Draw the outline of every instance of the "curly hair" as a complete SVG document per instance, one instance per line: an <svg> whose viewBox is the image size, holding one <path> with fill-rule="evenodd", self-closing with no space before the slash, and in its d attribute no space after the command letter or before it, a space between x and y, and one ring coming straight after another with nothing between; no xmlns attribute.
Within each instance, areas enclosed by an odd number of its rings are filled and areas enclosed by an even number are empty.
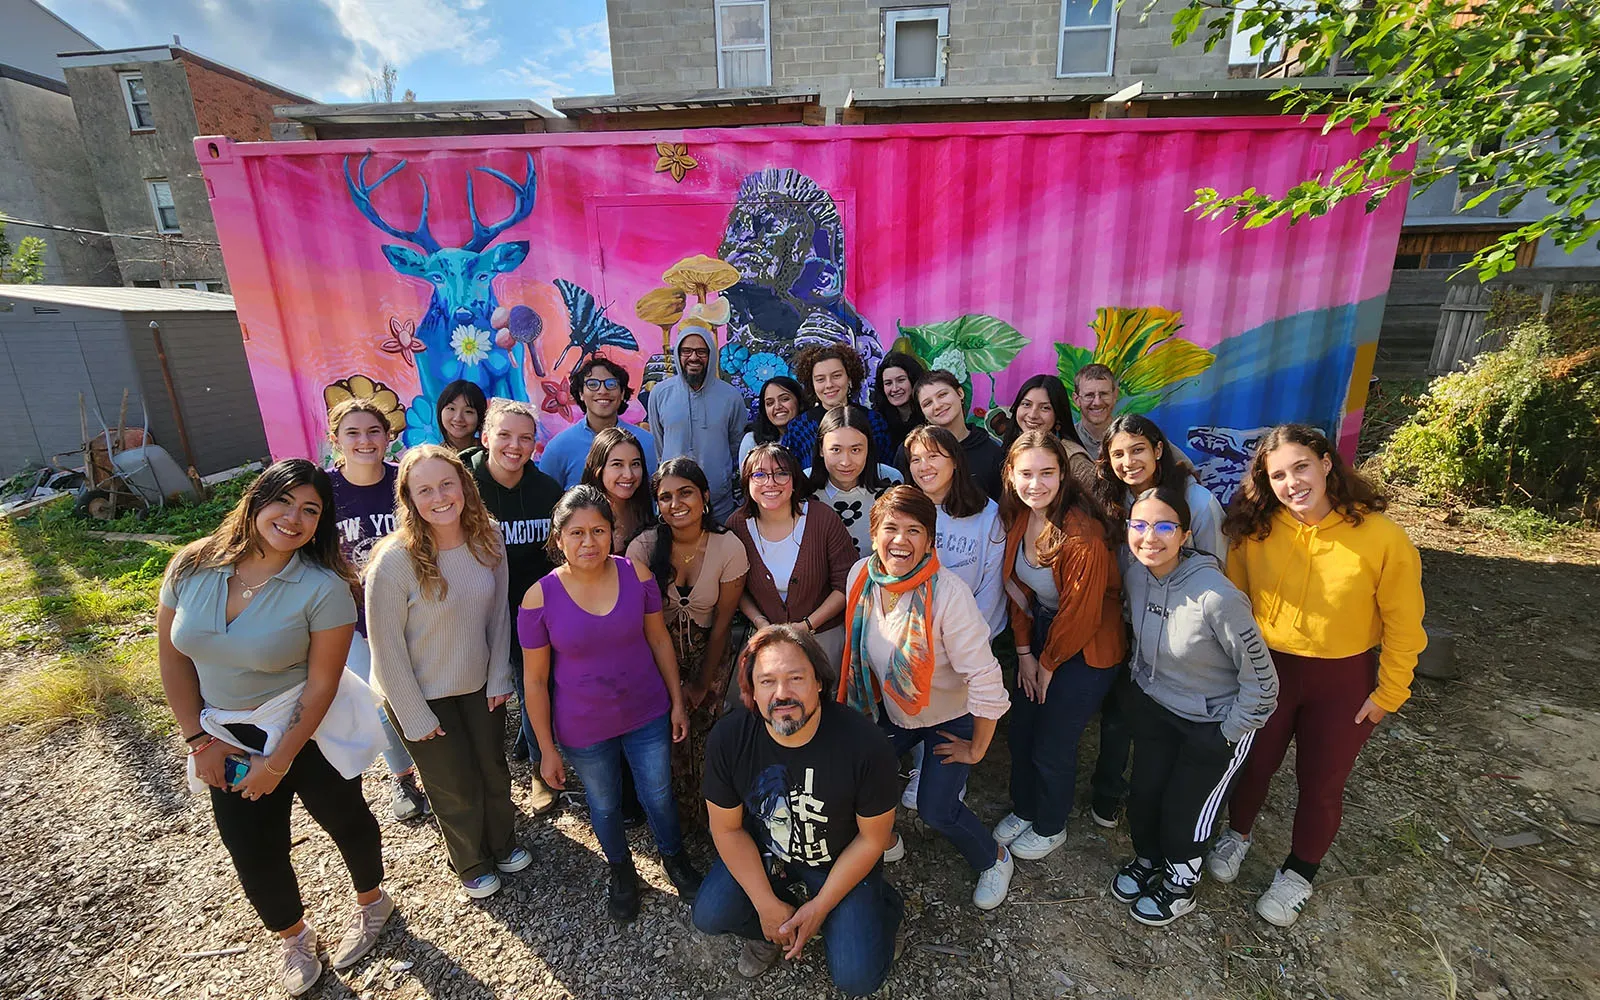
<svg viewBox="0 0 1600 1000"><path fill-rule="evenodd" d="M405 548L412 562L423 596L429 599L442 601L448 597L448 581L444 579L438 564L439 549L433 534L411 495L410 478L418 464L430 459L438 459L450 465L458 478L463 496L463 506L460 521L469 551L482 566L497 567L504 557L504 543L498 526L483 503L474 480L454 450L440 445L427 444L408 449L400 464L396 484L396 530L379 542L379 546L399 545Z"/></svg>
<svg viewBox="0 0 1600 1000"><path fill-rule="evenodd" d="M1380 512L1386 509L1388 501L1371 483L1349 466L1321 430L1304 424L1283 424L1275 427L1262 438L1249 464L1236 496L1223 522L1223 533L1235 542L1250 538L1263 541L1270 534L1273 516L1283 505L1272 488L1266 465L1269 455L1284 445L1299 445L1311 450L1318 458L1330 460L1330 467L1326 476L1326 491L1333 508L1351 526L1359 525L1366 514Z"/></svg>
<svg viewBox="0 0 1600 1000"><path fill-rule="evenodd" d="M621 398L618 408L619 412L627 407L633 393L628 372L621 364L600 354L594 354L573 370L569 378L569 388L572 399L581 411L587 413L586 406L582 398L584 383L594 369L600 366L608 369L618 381Z"/></svg>
<svg viewBox="0 0 1600 1000"><path fill-rule="evenodd" d="M1054 456L1059 468L1058 491L1045 512L1045 527L1037 543L1037 551L1041 559L1052 564L1069 536L1063 529L1069 511L1076 510L1088 518L1092 524L1099 526L1108 544L1115 544L1113 527L1104 510L1076 481L1070 473L1069 456L1059 438L1047 431L1027 431L1018 436L1007 453L1002 468L1001 518L1008 531L1019 519L1029 517L1032 511L1017 494L1012 484L1012 472L1021 455L1031 450L1042 450Z"/></svg>
<svg viewBox="0 0 1600 1000"><path fill-rule="evenodd" d="M797 379L805 393L806 400L813 405L818 402L812 387L813 370L817 363L827 360L837 360L843 364L850 384L849 399L855 401L866 376L865 366L858 352L848 344L835 343L808 347L796 353L791 362Z"/></svg>

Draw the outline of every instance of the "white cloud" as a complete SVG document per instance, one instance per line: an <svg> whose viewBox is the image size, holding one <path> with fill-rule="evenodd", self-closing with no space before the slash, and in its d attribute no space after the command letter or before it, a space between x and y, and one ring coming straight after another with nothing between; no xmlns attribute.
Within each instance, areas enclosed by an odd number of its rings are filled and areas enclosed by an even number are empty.
<svg viewBox="0 0 1600 1000"><path fill-rule="evenodd" d="M436 53L451 53L474 65L489 62L499 54L499 40L488 36L489 18L479 13L484 0L321 0L329 5L345 36L355 43L362 57L360 65L349 66L335 87L346 96L358 97L366 93L367 77L386 61L402 68L412 61Z"/></svg>
<svg viewBox="0 0 1600 1000"><path fill-rule="evenodd" d="M553 31L550 45L538 56L525 56L519 64L500 70L501 76L527 89L536 100L547 105L556 97L590 92L594 89L592 84L579 82L577 78L603 74L608 78L612 71L608 25L604 19L572 28L558 27Z"/></svg>

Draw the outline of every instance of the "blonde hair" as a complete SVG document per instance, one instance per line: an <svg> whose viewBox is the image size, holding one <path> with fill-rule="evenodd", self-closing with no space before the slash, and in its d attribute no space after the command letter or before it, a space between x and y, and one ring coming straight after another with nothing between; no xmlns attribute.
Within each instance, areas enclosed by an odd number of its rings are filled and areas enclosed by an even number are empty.
<svg viewBox="0 0 1600 1000"><path fill-rule="evenodd" d="M499 528L483 503L475 482L454 450L428 443L409 449L400 463L396 485L397 529L379 545L402 545L410 557L424 597L442 601L448 596L448 584L439 569L437 545L410 492L410 477L416 466L429 459L438 459L452 466L461 483L463 496L461 523L469 550L480 564L492 568L498 566L504 557L504 545Z"/></svg>
<svg viewBox="0 0 1600 1000"><path fill-rule="evenodd" d="M533 422L536 433L538 428L538 416L528 404L519 401L497 397L489 402L482 426L482 434L483 444L487 447L490 430L507 416L522 416Z"/></svg>
<svg viewBox="0 0 1600 1000"><path fill-rule="evenodd" d="M334 442L334 460L336 466L342 467L345 459L337 446L338 431L343 420L350 415L356 413L365 413L373 416L392 440L394 432L389 423L387 414L372 399L348 398L331 407L328 414L328 435Z"/></svg>

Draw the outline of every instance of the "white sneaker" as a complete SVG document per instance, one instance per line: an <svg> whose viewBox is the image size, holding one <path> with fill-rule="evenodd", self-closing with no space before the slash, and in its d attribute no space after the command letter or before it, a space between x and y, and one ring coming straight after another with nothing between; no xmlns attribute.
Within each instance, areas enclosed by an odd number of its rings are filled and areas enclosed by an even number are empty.
<svg viewBox="0 0 1600 1000"><path fill-rule="evenodd" d="M884 852L882 858L885 863L892 863L900 861L906 856L906 849L902 837L897 833L896 838L891 847Z"/></svg>
<svg viewBox="0 0 1600 1000"><path fill-rule="evenodd" d="M517 846L506 860L496 862L496 866L499 872L509 874L523 871L533 863L534 859L530 851L523 847Z"/></svg>
<svg viewBox="0 0 1600 1000"><path fill-rule="evenodd" d="M1009 849L1004 849L1004 856L988 869L980 873L973 898L974 903L980 910L991 910L999 906L1005 900L1014 871L1014 859Z"/></svg>
<svg viewBox="0 0 1600 1000"><path fill-rule="evenodd" d="M1248 838L1227 827L1215 840L1205 860L1207 872L1218 881L1224 883L1231 883L1237 878L1242 862L1253 842Z"/></svg>
<svg viewBox="0 0 1600 1000"><path fill-rule="evenodd" d="M901 805L905 808L913 811L917 809L917 799L920 786L920 768L914 768L909 772L910 776L901 798Z"/></svg>
<svg viewBox="0 0 1600 1000"><path fill-rule="evenodd" d="M1028 860L1039 860L1045 858L1058 849L1066 842L1068 834L1065 826L1058 834L1048 837L1040 835L1031 826L1010 845L1012 851L1017 857Z"/></svg>
<svg viewBox="0 0 1600 1000"><path fill-rule="evenodd" d="M1286 928L1293 925L1312 895L1312 885L1300 875L1294 871L1278 870L1272 884L1257 901L1255 909L1258 915L1273 925Z"/></svg>
<svg viewBox="0 0 1600 1000"><path fill-rule="evenodd" d="M282 984L290 996L300 996L312 988L323 971L323 964L318 954L319 946L317 935L308 925L295 937L281 939L281 949L283 965Z"/></svg>
<svg viewBox="0 0 1600 1000"><path fill-rule="evenodd" d="M1013 813L1008 813L997 825L993 830L993 836L1000 845L1009 845L1018 839L1022 834L1031 830L1032 822L1023 819Z"/></svg>

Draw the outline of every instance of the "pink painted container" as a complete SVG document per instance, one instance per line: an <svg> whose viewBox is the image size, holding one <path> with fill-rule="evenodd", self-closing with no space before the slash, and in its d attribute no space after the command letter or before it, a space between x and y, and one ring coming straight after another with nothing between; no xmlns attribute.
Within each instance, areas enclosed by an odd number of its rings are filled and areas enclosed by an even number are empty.
<svg viewBox="0 0 1600 1000"><path fill-rule="evenodd" d="M637 318L633 305L679 260L699 253L735 264L739 282L708 300L727 299L732 319L718 331L723 374L752 396L801 344L845 338L872 359L898 342L969 375L975 409L1007 408L1022 381L1039 372L1069 375L1088 359L1111 360L1126 382L1124 405L1149 412L1200 466L1205 482L1227 498L1260 429L1292 419L1321 425L1353 453L1404 208L1403 191L1369 214L1356 204L1298 224L1229 229L1187 211L1197 188L1282 190L1358 155L1369 139L1296 119L1258 117L843 127L792 127L244 144L218 138L196 139L273 456L326 454L326 405L346 392L375 392L404 414L406 443L436 439L432 397L455 376L534 403L543 415L541 440L581 418L565 382L577 359L596 349L629 367L636 389L662 376L662 328ZM494 311L520 305L511 323ZM637 395L625 418L643 418ZM468 209L469 176L479 229Z"/></svg>

